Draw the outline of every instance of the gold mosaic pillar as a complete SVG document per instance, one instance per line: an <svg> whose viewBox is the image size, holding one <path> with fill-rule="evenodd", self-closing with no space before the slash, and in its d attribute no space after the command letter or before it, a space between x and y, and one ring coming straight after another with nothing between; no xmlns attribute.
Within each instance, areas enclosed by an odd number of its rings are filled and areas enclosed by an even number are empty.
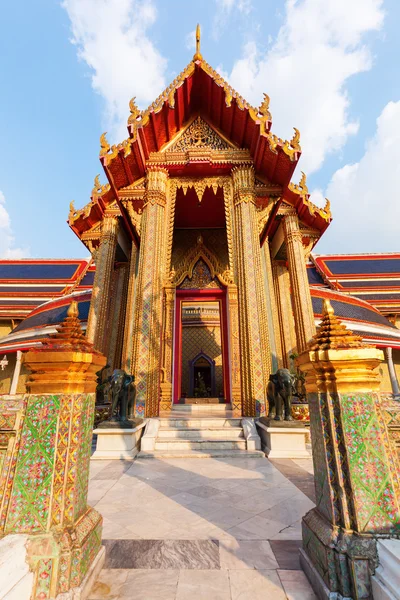
<svg viewBox="0 0 400 600"><path fill-rule="evenodd" d="M351 598L355 600L372 600L371 577L378 563L376 537L398 537L400 518L400 497L398 464L395 449L392 445L380 409L380 379L378 368L383 358L382 350L364 344L361 337L356 336L343 325L335 315L329 300L324 300L322 321L308 348L295 361L304 374L309 406L316 504L302 519L303 549L299 552L302 566L319 598Z"/></svg>
<svg viewBox="0 0 400 600"><path fill-rule="evenodd" d="M290 282L288 269L283 261L272 261L272 272L277 309L277 313L279 328L279 333L281 348L282 366L289 369L291 365L290 356L296 350L296 340L292 304L290 296Z"/></svg>
<svg viewBox="0 0 400 600"><path fill-rule="evenodd" d="M233 415L235 417L242 417L242 392L241 379L240 356L239 329L238 291L236 284L229 284L227 289L229 328L229 341L231 377L231 400Z"/></svg>
<svg viewBox="0 0 400 600"><path fill-rule="evenodd" d="M108 308L111 296L111 285L114 266L118 227L118 217L114 215L108 215L106 213L103 220L102 229L99 248L96 252L95 259L96 268L91 300L86 334L88 341L92 343L97 350L103 352L105 345L105 334L107 322Z"/></svg>
<svg viewBox="0 0 400 600"><path fill-rule="evenodd" d="M113 370L121 367L121 360L126 308L126 304L128 283L129 267L127 263L118 264L114 272L111 289L111 301L108 320L107 332L106 336L108 339L106 344L107 350L106 354L108 362Z"/></svg>
<svg viewBox="0 0 400 600"><path fill-rule="evenodd" d="M294 318L297 342L297 349L299 353L303 351L315 333L315 324L305 258L301 233L299 227L298 217L296 212L293 208L285 215L283 220L291 287Z"/></svg>
<svg viewBox="0 0 400 600"><path fill-rule="evenodd" d="M254 177L254 169L250 166L239 166L232 170L234 193L234 235L238 289L240 342L242 385L242 404L244 416L257 416L265 413L265 396L266 384L271 368L271 360L268 335L268 328L261 265L261 254L256 215Z"/></svg>
<svg viewBox="0 0 400 600"><path fill-rule="evenodd" d="M134 338L135 342L134 371L137 386L136 405L136 415L149 417L158 415L160 394L161 346L163 280L165 276L166 244L166 215L168 172L164 169L150 168L147 173L146 188L142 218L141 237L137 287L137 295L135 305L135 317Z"/></svg>
<svg viewBox="0 0 400 600"><path fill-rule="evenodd" d="M160 410L165 411L170 411L172 407L172 367L173 335L174 312L175 306L175 287L172 285L166 285L164 289L164 314L163 323L162 350L163 354L162 359L160 390L161 394Z"/></svg>
<svg viewBox="0 0 400 600"><path fill-rule="evenodd" d="M85 581L90 576L96 578L104 561L104 551L101 547L102 531L102 516L87 504L89 471L95 402L96 374L106 363L105 357L94 350L81 330L76 303L72 303L65 320L40 350L31 350L25 356L25 364L31 373L27 382L28 393L22 398L23 410L18 423L12 410L20 401L0 405L0 417L8 416L6 422L15 427L14 444L4 462L0 490L5 490L1 500L0 532L7 534L20 534L28 536L26 546L26 560L33 574L33 585L30 597L35 600L48 600L61 597L84 597Z"/></svg>
<svg viewBox="0 0 400 600"><path fill-rule="evenodd" d="M137 266L138 250L136 244L132 241L131 253L129 267L127 299L126 306L124 336L122 356L122 368L128 373L133 373L133 356L134 342L133 338L134 322L135 287Z"/></svg>
<svg viewBox="0 0 400 600"><path fill-rule="evenodd" d="M278 309L272 270L270 248L268 240L266 240L262 248L265 270L265 285L266 293L267 311L269 302L270 318L272 327L270 327L270 341L274 340L274 349L271 344L271 350L275 355L275 360L272 360L272 369L275 370L283 367L283 359L281 337L280 331Z"/></svg>

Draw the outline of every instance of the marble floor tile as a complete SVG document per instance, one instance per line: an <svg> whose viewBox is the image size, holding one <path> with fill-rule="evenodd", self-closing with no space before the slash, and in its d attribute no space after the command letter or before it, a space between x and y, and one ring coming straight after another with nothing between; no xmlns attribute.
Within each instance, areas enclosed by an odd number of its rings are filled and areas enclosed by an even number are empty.
<svg viewBox="0 0 400 600"><path fill-rule="evenodd" d="M178 582L179 570L154 570L140 569L129 571L126 583L120 587L120 600L175 600Z"/></svg>
<svg viewBox="0 0 400 600"><path fill-rule="evenodd" d="M311 456L310 458L300 459L293 459L293 462L309 473L314 475L314 471L313 460Z"/></svg>
<svg viewBox="0 0 400 600"><path fill-rule="evenodd" d="M220 569L219 548L219 542L215 540L143 540L103 540L106 550L105 568L111 569L207 569Z"/></svg>
<svg viewBox="0 0 400 600"><path fill-rule="evenodd" d="M229 573L231 596L231 600L286 600L286 596L279 577L276 570L230 570Z"/></svg>
<svg viewBox="0 0 400 600"><path fill-rule="evenodd" d="M306 496L297 492L294 497L281 501L272 507L259 514L268 519L275 519L287 525L290 525L298 521L310 510L314 507L314 503Z"/></svg>
<svg viewBox="0 0 400 600"><path fill-rule="evenodd" d="M302 540L302 530L301 519L289 526L284 527L284 528L270 538L276 540Z"/></svg>
<svg viewBox="0 0 400 600"><path fill-rule="evenodd" d="M245 521L249 519L253 516L252 513L247 512L238 508L233 507L229 506L224 506L209 516L209 520L215 525L223 529L229 529L240 524Z"/></svg>
<svg viewBox="0 0 400 600"><path fill-rule="evenodd" d="M136 518L130 522L127 522L125 529L135 535L143 539L165 539L169 537L169 534L176 528L173 524L161 518L153 516L152 518L148 517L146 519Z"/></svg>
<svg viewBox="0 0 400 600"><path fill-rule="evenodd" d="M190 489L190 493L193 495L197 496L201 498L208 498L216 495L220 492L218 490L211 486L205 485L204 485Z"/></svg>
<svg viewBox="0 0 400 600"><path fill-rule="evenodd" d="M93 587L88 597L88 600L114 600L120 597L120 592L121 588L125 583L127 579L129 571L126 569L103 569Z"/></svg>
<svg viewBox="0 0 400 600"><path fill-rule="evenodd" d="M280 566L276 559L268 541L250 540L239 540L234 539L230 540L220 540L220 557L221 569L231 569L235 570L242 569L256 569L260 570L273 569L278 569Z"/></svg>
<svg viewBox="0 0 400 600"><path fill-rule="evenodd" d="M317 600L317 596L315 595L309 582L305 574L300 570L278 570L278 574L280 578L288 600Z"/></svg>
<svg viewBox="0 0 400 600"><path fill-rule="evenodd" d="M228 571L214 570L206 570L188 571L180 571L176 597L176 600L231 600L230 587Z"/></svg>
<svg viewBox="0 0 400 600"><path fill-rule="evenodd" d="M302 540L270 540L270 544L280 569L300 570L299 550L302 546Z"/></svg>
<svg viewBox="0 0 400 600"><path fill-rule="evenodd" d="M119 461L110 461L110 463L102 469L94 476L93 480L112 479L116 480L120 478L122 474L129 470L132 465L132 461L117 460Z"/></svg>
<svg viewBox="0 0 400 600"><path fill-rule="evenodd" d="M234 527L228 529L228 533L230 534L239 540L268 540L270 539L285 527L285 525L276 521L268 520L256 515Z"/></svg>

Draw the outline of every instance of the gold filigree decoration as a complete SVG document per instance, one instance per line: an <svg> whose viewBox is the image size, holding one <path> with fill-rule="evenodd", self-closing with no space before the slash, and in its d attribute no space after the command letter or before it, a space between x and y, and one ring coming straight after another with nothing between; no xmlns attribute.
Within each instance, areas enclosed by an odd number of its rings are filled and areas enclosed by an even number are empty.
<svg viewBox="0 0 400 600"><path fill-rule="evenodd" d="M233 274L229 266L223 267L216 257L204 244L202 236L198 236L197 244L187 252L177 269L172 268L167 282L177 287L184 281L186 277L191 280L193 276L193 271L195 266L200 259L206 264L210 271L211 279L217 278L225 287L233 282Z"/></svg>
<svg viewBox="0 0 400 600"><path fill-rule="evenodd" d="M125 207L127 210L132 223L135 228L138 235L140 236L141 228L142 213L142 209L136 210L135 209L132 205L132 203L128 200L123 200L122 202Z"/></svg>
<svg viewBox="0 0 400 600"><path fill-rule="evenodd" d="M223 189L227 182L227 177L206 177L204 178L180 178L172 184L178 189L182 189L184 194L187 194L188 189L193 188L195 191L200 202L202 201L205 190L209 188L213 190L214 194L216 194L219 187Z"/></svg>
<svg viewBox="0 0 400 600"><path fill-rule="evenodd" d="M341 322L335 314L329 299L324 299L323 304L322 319L320 325L318 326L316 334L309 343L309 349L313 351L335 349L363 348L368 346L362 342L362 338L351 331Z"/></svg>
<svg viewBox="0 0 400 600"><path fill-rule="evenodd" d="M195 149L227 150L231 149L230 145L224 140L199 116L189 125L189 126L175 143L166 151L171 152L183 152Z"/></svg>
<svg viewBox="0 0 400 600"><path fill-rule="evenodd" d="M260 209L257 209L258 225L258 233L261 235L268 220L273 206L274 206L274 202L270 202L268 205Z"/></svg>
<svg viewBox="0 0 400 600"><path fill-rule="evenodd" d="M308 187L306 182L307 180L305 173L301 171L302 175L299 184L289 183L289 189L293 192L301 196L311 215L319 214L325 221L330 222L332 217L330 207L330 203L328 199L326 199L326 203L324 208L321 208L315 205L309 198L309 192Z"/></svg>

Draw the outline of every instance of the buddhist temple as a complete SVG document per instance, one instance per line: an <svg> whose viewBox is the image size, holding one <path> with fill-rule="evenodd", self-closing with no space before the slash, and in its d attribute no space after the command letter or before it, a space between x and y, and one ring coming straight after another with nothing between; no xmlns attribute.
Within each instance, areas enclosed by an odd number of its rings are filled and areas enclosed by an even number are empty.
<svg viewBox="0 0 400 600"><path fill-rule="evenodd" d="M388 363L382 365L384 391L398 391L394 364L400 363L400 333L397 328L400 276L400 255L318 256L311 252L331 221L330 203L321 209L310 202L305 173L294 172L301 157L300 134L296 127L291 140L282 140L272 132L272 118L266 93L257 109L244 100L202 57L198 33L196 54L186 67L148 109L140 111L132 98L127 117L128 137L119 144L110 145L104 133L100 140L100 159L104 176L96 175L90 201L80 210L71 203L67 224L90 252L91 260L0 261L0 276L2 288L0 354L5 357L0 375L4 394L13 379L16 352L37 346L63 319L72 296L78 301L80 317L90 342L107 356L110 368L121 368L135 375L137 387L135 415L151 417L170 410L173 405L195 398L229 404L237 416L259 416L265 413L265 391L270 373L281 367L293 368L293 358L305 349L321 317L323 299L332 299L336 312L366 340L387 349Z"/></svg>

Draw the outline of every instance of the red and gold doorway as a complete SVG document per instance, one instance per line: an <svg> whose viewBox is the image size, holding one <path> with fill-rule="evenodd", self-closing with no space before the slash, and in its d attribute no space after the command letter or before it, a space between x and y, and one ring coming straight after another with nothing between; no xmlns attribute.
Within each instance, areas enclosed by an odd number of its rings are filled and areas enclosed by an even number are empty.
<svg viewBox="0 0 400 600"><path fill-rule="evenodd" d="M218 398L220 402L231 402L230 383L227 305L225 289L177 289L176 296L173 370L173 402L178 403L181 399L190 398Z"/></svg>

